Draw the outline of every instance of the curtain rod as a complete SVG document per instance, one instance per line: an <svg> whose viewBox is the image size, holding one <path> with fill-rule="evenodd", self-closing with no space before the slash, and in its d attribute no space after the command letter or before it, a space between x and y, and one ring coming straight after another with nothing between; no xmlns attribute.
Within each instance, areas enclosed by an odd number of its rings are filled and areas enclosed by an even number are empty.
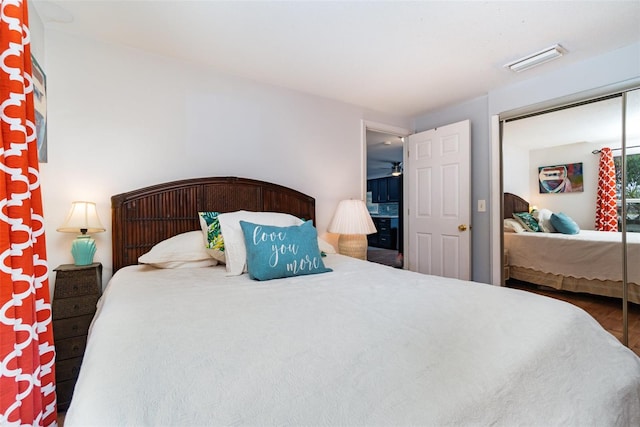
<svg viewBox="0 0 640 427"><path fill-rule="evenodd" d="M625 147L628 149L633 148L639 148L640 146L640 145L636 145L634 146ZM594 150L593 149L592 154L598 154L602 151L600 150ZM622 148L613 148L612 151L622 150Z"/></svg>

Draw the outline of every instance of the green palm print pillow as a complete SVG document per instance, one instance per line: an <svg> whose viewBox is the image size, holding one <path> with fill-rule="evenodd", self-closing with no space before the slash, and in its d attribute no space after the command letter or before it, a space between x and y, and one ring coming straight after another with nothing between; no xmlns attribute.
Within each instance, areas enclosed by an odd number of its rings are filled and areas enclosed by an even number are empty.
<svg viewBox="0 0 640 427"><path fill-rule="evenodd" d="M206 245L205 245L208 251L213 258L220 262L225 263L224 242L222 234L221 235L220 224L218 218L219 212L199 212L201 228L205 235Z"/></svg>

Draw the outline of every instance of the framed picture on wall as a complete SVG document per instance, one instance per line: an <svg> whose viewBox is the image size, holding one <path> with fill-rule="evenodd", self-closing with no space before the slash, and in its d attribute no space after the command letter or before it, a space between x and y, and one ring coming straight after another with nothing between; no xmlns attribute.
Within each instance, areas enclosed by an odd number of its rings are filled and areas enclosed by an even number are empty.
<svg viewBox="0 0 640 427"><path fill-rule="evenodd" d="M31 55L32 63L32 73L34 89L34 104L36 124L36 131L39 163L47 163L47 113L46 109L47 105L46 98L46 77L42 69L33 55Z"/></svg>
<svg viewBox="0 0 640 427"><path fill-rule="evenodd" d="M539 189L539 193L560 193L583 192L583 163L573 163L571 164L538 167Z"/></svg>

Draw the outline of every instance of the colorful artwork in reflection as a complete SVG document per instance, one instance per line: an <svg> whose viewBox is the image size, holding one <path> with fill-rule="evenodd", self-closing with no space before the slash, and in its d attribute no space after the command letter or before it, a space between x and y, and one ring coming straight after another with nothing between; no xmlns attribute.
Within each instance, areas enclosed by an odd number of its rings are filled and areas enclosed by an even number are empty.
<svg viewBox="0 0 640 427"><path fill-rule="evenodd" d="M558 193L583 192L583 163L573 163L571 164L538 167L539 189L540 193Z"/></svg>

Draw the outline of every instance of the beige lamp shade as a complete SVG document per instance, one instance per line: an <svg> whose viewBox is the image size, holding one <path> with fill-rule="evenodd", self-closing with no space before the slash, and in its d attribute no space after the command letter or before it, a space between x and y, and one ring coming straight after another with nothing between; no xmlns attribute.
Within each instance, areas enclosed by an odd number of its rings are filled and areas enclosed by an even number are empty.
<svg viewBox="0 0 640 427"><path fill-rule="evenodd" d="M339 204L332 220L328 228L328 232L341 234L338 241L339 253L345 255L366 260L367 250L367 240L366 235L378 232L377 231L365 204L363 200L350 200L342 200Z"/></svg>
<svg viewBox="0 0 640 427"><path fill-rule="evenodd" d="M67 217L63 224L56 230L60 232L71 232L84 234L89 233L104 232L105 230L98 217L95 203L84 201L74 201Z"/></svg>

